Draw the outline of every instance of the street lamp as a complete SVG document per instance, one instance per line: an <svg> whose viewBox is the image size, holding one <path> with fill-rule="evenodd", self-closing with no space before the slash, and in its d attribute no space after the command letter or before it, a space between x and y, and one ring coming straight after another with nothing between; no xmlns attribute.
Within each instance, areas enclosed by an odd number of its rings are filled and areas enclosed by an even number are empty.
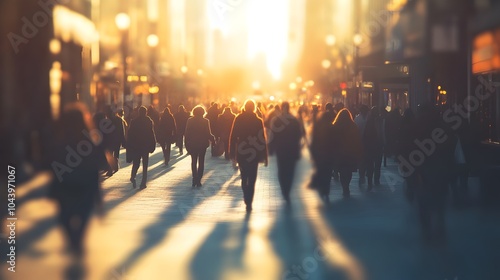
<svg viewBox="0 0 500 280"><path fill-rule="evenodd" d="M130 94L127 85L126 87L127 77L127 67L128 45L128 30L130 26L130 18L127 14L123 13L118 13L115 18L115 23L117 27L121 32L121 51L122 55L123 73L123 106L124 108L128 107L127 100ZM128 108L130 110L125 110L126 113L132 111Z"/></svg>
<svg viewBox="0 0 500 280"><path fill-rule="evenodd" d="M356 89L356 99L359 100L360 96L360 91L359 86L361 86L357 84L357 78L359 70L359 46L363 43L363 39L361 34L357 33L353 36L354 52L354 78L353 82Z"/></svg>
<svg viewBox="0 0 500 280"><path fill-rule="evenodd" d="M153 87L154 83L157 82L154 77L156 72L155 66L156 56L156 47L157 47L159 43L159 39L157 35L155 34L151 34L146 37L147 44L150 48L150 64L149 68L150 74L150 87ZM156 92L151 92L150 90L150 99L151 105L154 105L154 94L158 93ZM154 87L158 88L157 86Z"/></svg>

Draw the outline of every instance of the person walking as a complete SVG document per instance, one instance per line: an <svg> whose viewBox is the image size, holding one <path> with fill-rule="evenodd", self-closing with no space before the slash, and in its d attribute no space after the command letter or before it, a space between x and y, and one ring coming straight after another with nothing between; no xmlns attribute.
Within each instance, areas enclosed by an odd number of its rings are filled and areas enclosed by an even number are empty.
<svg viewBox="0 0 500 280"><path fill-rule="evenodd" d="M156 139L153 127L153 122L147 115L147 107L141 106L138 110L138 117L132 120L129 129L127 143L127 149L128 157L133 163L130 180L133 184L133 188L136 188L136 182L135 180L140 163L142 158L143 168L143 174L140 189L146 188L149 154L154 152L156 145Z"/></svg>
<svg viewBox="0 0 500 280"><path fill-rule="evenodd" d="M59 207L59 222L68 238L71 251L76 258L80 259L84 254L83 245L84 235L93 209L97 206L98 210L102 210L102 195L100 187L99 171L107 165L103 147L97 144L100 140L97 134L87 134L95 128L85 107L82 103L67 104L59 120L59 128L55 138L55 151L52 169L55 178L48 195L55 200ZM81 156L78 164L70 169L63 164L72 153L77 154L83 146L87 152L85 156Z"/></svg>
<svg viewBox="0 0 500 280"><path fill-rule="evenodd" d="M186 110L184 106L183 105L179 105L178 110L174 115L174 117L176 124L177 131L176 136L176 145L179 149L179 155L183 155L184 133L185 133L187 120L189 119L190 115Z"/></svg>
<svg viewBox="0 0 500 280"><path fill-rule="evenodd" d="M215 143L215 138L211 132L209 120L204 118L205 110L202 106L199 105L192 109L192 117L188 119L186 126L185 137L185 145L186 149L191 156L192 162L191 161L192 175L192 186L202 187L201 181L204 171L204 164L206 151L211 142Z"/></svg>
<svg viewBox="0 0 500 280"><path fill-rule="evenodd" d="M331 157L333 160L333 165L334 169L339 171L340 176L339 177L343 190L343 197L349 197L350 195L349 185L352 178L352 172L356 171L362 158L362 150L361 137L358 129L352 118L352 116L349 110L344 108L345 109L340 110L336 117L330 130L329 141L331 148Z"/></svg>
<svg viewBox="0 0 500 280"><path fill-rule="evenodd" d="M290 106L288 102L283 102L281 108L281 115L274 117L269 129L274 136L269 145L269 150L275 152L277 157L278 177L283 197L287 203L290 203L290 193L294 177L296 164L301 156L301 140L304 135L299 120L290 113Z"/></svg>
<svg viewBox="0 0 500 280"><path fill-rule="evenodd" d="M373 187L373 184L380 185L381 169L384 147L383 121L380 115L379 107L374 106L368 115L365 129L362 135L363 153L363 161L362 166L366 167L366 174L368 187L367 191L371 191Z"/></svg>
<svg viewBox="0 0 500 280"><path fill-rule="evenodd" d="M223 141L222 142L224 146L224 151L225 159L228 160L230 159L229 150L229 141L231 130L235 117L236 117L234 113L232 112L231 107L226 107L223 113L218 116L218 126L220 141Z"/></svg>
<svg viewBox="0 0 500 280"><path fill-rule="evenodd" d="M162 148L164 158L164 162L167 167L170 159L171 150L171 146L175 140L176 129L176 125L175 120L169 108L167 106L161 115L158 127L158 132L157 139Z"/></svg>
<svg viewBox="0 0 500 280"><path fill-rule="evenodd" d="M368 116L370 110L368 106L364 104L360 106L360 113L355 117L354 121L356 124L358 128L360 135L363 136L364 134L365 129ZM365 184L366 170L365 160L363 160L360 165L359 168L359 185Z"/></svg>
<svg viewBox="0 0 500 280"><path fill-rule="evenodd" d="M245 102L243 112L236 117L231 131L230 142L230 154L232 159L237 161L240 169L243 194L247 212L252 211L252 206L258 169L259 162L264 162L266 167L268 164L267 144L263 121L256 113L256 105L254 101L250 99Z"/></svg>
<svg viewBox="0 0 500 280"><path fill-rule="evenodd" d="M125 144L125 132L124 123L122 119L114 112L112 110L110 106L107 106L105 110L106 117L110 120L111 124L111 131L107 137L106 136L107 142L107 148L111 153L113 157L116 164L109 170L107 175L110 176L117 172L119 167L118 162L120 150L121 146Z"/></svg>

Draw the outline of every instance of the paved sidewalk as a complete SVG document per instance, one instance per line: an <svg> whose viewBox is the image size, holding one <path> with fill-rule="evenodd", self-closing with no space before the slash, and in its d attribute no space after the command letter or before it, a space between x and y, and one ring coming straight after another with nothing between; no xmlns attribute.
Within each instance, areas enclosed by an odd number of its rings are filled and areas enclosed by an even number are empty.
<svg viewBox="0 0 500 280"><path fill-rule="evenodd" d="M359 187L357 174L351 184L351 199L342 199L340 186L332 180L331 205L322 205L315 192L306 188L312 169L306 151L297 168L296 181L292 195L292 208L285 207L277 181L275 160L272 156L269 167L260 166L252 214L246 216L238 173L224 158L212 158L207 152L203 188L191 188L190 156L180 156L174 148L169 167L163 165L161 149L157 148L150 160L148 188L140 191L132 189L129 179L131 166L121 161L122 167L118 173L103 182L106 215L102 218L93 217L86 239L86 254L83 267L72 266L67 254L61 229L57 226L55 215L57 210L53 202L43 198L44 190L42 180L22 187L24 200L18 210L18 245L16 273L7 272L5 263L1 265L0 277L7 279L79 279L122 279L388 279L500 279L500 268L495 262L500 259L500 226L498 222L498 212L488 212L476 207L448 212L448 246L441 248L426 248L421 243L415 209L403 197L403 182L398 175L395 165L390 161L382 176L382 185L369 194Z"/></svg>

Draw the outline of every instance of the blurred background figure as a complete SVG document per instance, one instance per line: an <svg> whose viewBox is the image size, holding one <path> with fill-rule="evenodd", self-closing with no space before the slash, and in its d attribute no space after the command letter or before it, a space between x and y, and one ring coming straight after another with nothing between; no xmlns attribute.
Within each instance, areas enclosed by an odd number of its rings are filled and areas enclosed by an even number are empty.
<svg viewBox="0 0 500 280"><path fill-rule="evenodd" d="M165 166L169 164L171 150L171 146L175 141L177 127L176 129L176 123L174 118L168 107L166 107L163 112L160 119L158 127L157 136L157 140L161 147L163 152Z"/></svg>
<svg viewBox="0 0 500 280"><path fill-rule="evenodd" d="M107 106L105 110L106 117L108 118L111 124L111 130L106 137L107 139L107 145L106 143L107 148L113 157L114 162L112 170L108 171L108 176L110 176L114 173L118 171L119 167L118 162L120 151L121 146L125 144L125 133L124 122L121 117L118 116L111 108L111 106Z"/></svg>
<svg viewBox="0 0 500 280"><path fill-rule="evenodd" d="M229 141L231 130L235 117L236 117L234 113L232 112L231 107L226 107L223 112L223 113L218 116L218 121L217 119L219 133L218 131L219 141L223 142L224 148L224 155L226 160L230 160L229 147Z"/></svg>
<svg viewBox="0 0 500 280"><path fill-rule="evenodd" d="M215 137L217 138L219 137L218 132L218 125L217 120L218 122L218 117L221 112L219 109L219 104L216 102L212 102L210 108L207 110L206 117L209 121L210 128L211 132L213 132ZM212 156L217 156L215 144L215 142L213 142L211 148L211 152Z"/></svg>
<svg viewBox="0 0 500 280"><path fill-rule="evenodd" d="M359 114L355 117L354 121L356 124L358 128L360 135L363 137L367 120L368 114L370 110L367 105L361 105ZM359 184L361 185L365 183L366 170L366 166L364 158L359 167Z"/></svg>
<svg viewBox="0 0 500 280"><path fill-rule="evenodd" d="M301 158L301 140L304 135L299 120L290 113L290 104L287 102L282 102L282 112L279 116L275 116L270 126L270 132L274 136L269 144L269 150L276 154L277 158L278 174L278 178L283 197L287 203L290 203L290 193L295 173L296 162Z"/></svg>
<svg viewBox="0 0 500 280"><path fill-rule="evenodd" d="M149 154L154 152L156 145L156 139L153 127L153 122L147 115L147 107L141 106L138 110L138 117L131 121L127 142L127 158L133 163L130 180L133 184L133 188L136 188L136 180L135 180L140 163L142 158L143 167L143 171L140 189L145 189L146 187L149 158Z"/></svg>
<svg viewBox="0 0 500 280"><path fill-rule="evenodd" d="M259 162L264 162L266 167L268 164L268 158L267 143L265 135L263 120L256 115L256 105L254 101L250 99L244 103L244 111L236 117L231 131L230 142L230 150L231 158L237 161L240 169L243 194L247 212L252 211L252 205ZM251 142L250 139L257 139Z"/></svg>
<svg viewBox="0 0 500 280"><path fill-rule="evenodd" d="M174 117L176 124L177 133L176 134L176 145L179 149L179 151L180 155L184 155L183 154L184 134L186 129L186 123L190 116L189 111L188 113L183 105L179 105L178 110L174 115Z"/></svg>
<svg viewBox="0 0 500 280"><path fill-rule="evenodd" d="M210 129L210 121L204 117L205 113L205 109L199 105L192 109L192 117L188 119L186 126L185 137L185 145L186 149L191 156L192 182L192 186L202 187L201 181L204 171L204 167L206 150L211 143L215 143L215 138Z"/></svg>
<svg viewBox="0 0 500 280"><path fill-rule="evenodd" d="M80 103L73 103L66 106L61 116L56 137L56 149L52 166L52 170L54 174L54 180L49 195L56 200L59 208L59 221L68 239L71 252L76 258L80 258L84 255L83 240L90 216L96 205L102 208L102 196L100 188L99 171L107 165L103 148L99 144L103 136L96 132L95 127L85 106Z"/></svg>
<svg viewBox="0 0 500 280"><path fill-rule="evenodd" d="M333 168L338 171L340 176L340 182L342 186L344 197L349 197L350 195L349 185L352 178L352 172L356 172L362 157L362 150L361 137L358 129L352 118L351 112L347 109L341 109L338 114L330 130L330 134L328 136L331 147L331 156L333 160Z"/></svg>
<svg viewBox="0 0 500 280"><path fill-rule="evenodd" d="M381 169L383 153L383 124L378 107L374 106L369 113L364 131L362 135L363 155L363 161L362 165L366 168L366 172L368 191L372 190L373 184L380 185Z"/></svg>

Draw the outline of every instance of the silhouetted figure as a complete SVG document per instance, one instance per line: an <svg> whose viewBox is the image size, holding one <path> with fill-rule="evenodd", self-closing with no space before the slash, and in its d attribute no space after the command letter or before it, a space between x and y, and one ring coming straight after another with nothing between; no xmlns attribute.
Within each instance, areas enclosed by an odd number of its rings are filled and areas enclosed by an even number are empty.
<svg viewBox="0 0 500 280"><path fill-rule="evenodd" d="M271 129L271 124L274 118L278 116L282 113L281 109L279 105L277 105L272 108L267 116L267 117L264 123L265 126L267 130Z"/></svg>
<svg viewBox="0 0 500 280"><path fill-rule="evenodd" d="M186 149L191 156L192 161L191 165L192 171L192 186L202 187L201 181L204 171L204 165L206 150L210 144L215 142L215 138L212 134L210 127L210 123L208 119L204 118L205 110L203 107L198 105L192 110L192 117L188 119L185 134L185 145Z"/></svg>
<svg viewBox="0 0 500 280"><path fill-rule="evenodd" d="M160 118L160 114L153 105L151 105L146 109L148 109L147 112L148 117L153 121L153 126L155 134L156 134L158 130L157 131L158 127Z"/></svg>
<svg viewBox="0 0 500 280"><path fill-rule="evenodd" d="M132 182L134 189L136 186L135 178L142 158L143 168L143 174L140 186L141 189L146 188L149 154L154 152L156 145L156 139L153 127L153 122L147 115L147 107L141 106L138 110L138 117L131 121L127 142L127 150L128 156L132 161L133 165L132 168L130 181Z"/></svg>
<svg viewBox="0 0 500 280"><path fill-rule="evenodd" d="M125 118L125 114L123 109L118 109L116 113L117 116L121 118L123 125L125 133L124 143L122 143L122 146L125 147L125 145L124 145L127 138L128 130L128 123Z"/></svg>
<svg viewBox="0 0 500 280"><path fill-rule="evenodd" d="M368 115L368 116L364 132L362 135L363 153L363 164L366 168L366 174L368 187L368 191L372 190L373 184L380 185L381 169L383 153L383 124L378 107L373 107Z"/></svg>
<svg viewBox="0 0 500 280"><path fill-rule="evenodd" d="M230 139L230 152L231 158L236 160L239 165L241 176L243 194L247 212L251 212L259 161L264 162L266 167L268 163L267 143L262 119L256 115L256 103L252 100L246 100L244 107L244 111L236 117L232 129Z"/></svg>
<svg viewBox="0 0 500 280"><path fill-rule="evenodd" d="M83 256L83 247L82 243L85 231L91 214L96 204L102 207L102 196L99 181L99 171L107 164L102 147L96 144L101 140L98 134L91 133L95 129L85 106L81 102L67 105L60 117L58 137L55 138L56 146L55 158L51 166L55 176L49 195L57 201L59 208L59 220L68 238L71 250L77 258Z"/></svg>
<svg viewBox="0 0 500 280"><path fill-rule="evenodd" d="M288 204L290 201L290 191L292 186L295 170L296 162L300 159L301 153L301 140L303 133L301 126L297 118L290 114L290 106L288 102L282 102L282 113L278 116L274 117L272 123L270 124L271 132L274 136L269 145L269 150L275 152L277 157L278 171L278 177L283 197Z"/></svg>
<svg viewBox="0 0 500 280"><path fill-rule="evenodd" d="M333 164L334 169L340 172L340 180L343 190L343 194L346 198L350 195L349 186L352 176L352 172L355 172L362 158L362 150L361 137L358 129L352 118L352 116L348 109L341 109L335 119L329 136L332 154Z"/></svg>
<svg viewBox="0 0 500 280"><path fill-rule="evenodd" d="M229 148L229 140L233 123L236 116L232 112L230 107L226 107L223 113L218 116L218 127L219 131L218 133L220 140L218 141L222 141L224 146L224 151L225 159L228 160L230 159Z"/></svg>
<svg viewBox="0 0 500 280"><path fill-rule="evenodd" d="M355 117L354 121L356 124L358 128L360 135L364 136L364 133L368 116L368 114L370 110L367 105L361 105L360 109L360 113ZM366 169L365 159L360 163L359 170L359 183L360 185L365 183Z"/></svg>
<svg viewBox="0 0 500 280"><path fill-rule="evenodd" d="M111 175L117 171L119 167L118 164L119 155L121 146L125 144L125 133L124 122L121 117L119 117L116 113L112 111L111 107L107 106L105 110L105 114L111 123L110 128L111 131L107 133L106 140L107 138L107 143L106 147L112 154L116 161L116 170L110 170L112 173L108 172L108 175Z"/></svg>
<svg viewBox="0 0 500 280"><path fill-rule="evenodd" d="M450 166L453 166L454 159L453 157L455 147L451 131L444 122L435 108L430 105L424 105L417 119L417 136L419 156L410 156L410 163L416 170L420 174L422 182L419 186L417 193L417 199L421 224L425 240L432 242L444 242L446 234L444 219L445 203L448 187L452 173Z"/></svg>
<svg viewBox="0 0 500 280"><path fill-rule="evenodd" d="M165 165L168 165L170 159L171 149L171 145L175 142L176 132L176 123L174 118L168 107L166 107L163 112L160 119L158 127L157 141L161 145L163 153Z"/></svg>
<svg viewBox="0 0 500 280"><path fill-rule="evenodd" d="M333 168L331 154L331 148L332 148L329 137L331 129L335 116L334 108L331 103L327 103L324 112L314 124L311 147L311 155L315 165L316 169L311 182L311 187L318 190L320 196L325 202L329 202L330 185Z"/></svg>
<svg viewBox="0 0 500 280"><path fill-rule="evenodd" d="M207 111L206 117L209 121L211 131L213 132L215 137L217 138L219 137L218 132L218 127L217 129L218 124L217 122L220 112L219 108L219 104L215 102L212 102L210 107ZM216 151L215 142L213 142L211 146L211 152L212 156L216 156Z"/></svg>
<svg viewBox="0 0 500 280"><path fill-rule="evenodd" d="M411 203L414 199L419 184L420 175L413 167L413 170L404 170L410 166L405 166L410 164L410 153L418 149L415 143L415 139L417 139L416 126L416 122L415 117L411 109L407 108L404 112L397 139L395 151L396 153L396 160L399 165L399 170L405 179L406 185L405 193L407 198Z"/></svg>
<svg viewBox="0 0 500 280"><path fill-rule="evenodd" d="M189 111L188 113L183 105L179 105L178 110L174 115L175 123L176 121L177 131L176 136L177 140L176 145L179 149L179 152L181 156L183 153L184 135L186 127L187 120L188 120L190 116Z"/></svg>
<svg viewBox="0 0 500 280"><path fill-rule="evenodd" d="M401 115L399 109L395 108L388 113L385 119L385 136L386 144L385 142L386 152L386 156L394 156L398 133L398 130L401 125Z"/></svg>

